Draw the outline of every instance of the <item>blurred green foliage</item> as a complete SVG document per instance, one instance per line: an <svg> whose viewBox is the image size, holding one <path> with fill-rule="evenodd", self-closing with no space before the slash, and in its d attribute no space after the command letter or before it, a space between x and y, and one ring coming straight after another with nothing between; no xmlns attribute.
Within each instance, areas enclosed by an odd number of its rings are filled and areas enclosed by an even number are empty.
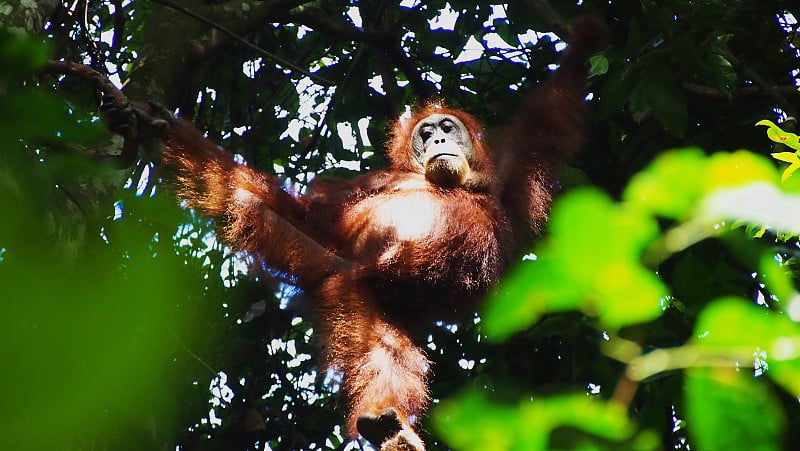
<svg viewBox="0 0 800 451"><path fill-rule="evenodd" d="M179 339L193 342L172 308L200 289L200 274L187 272L170 239L177 227L179 209L169 199L142 202L129 192L118 193L125 206L126 221L114 220L114 205L109 204L101 217L83 219L99 226L87 240L73 240L56 232L61 227L53 213L74 200L58 185L82 174L76 168L88 168L92 163L78 152L66 152L65 143L97 142L99 125L78 119L59 96L42 90L24 88L21 83L43 67L48 50L43 45L0 30L0 84L7 89L0 94L0 224L0 359L0 384L6 389L0 421L4 449L22 450L86 448L86 436L102 442L124 444L129 449L155 449L160 435L170 432L154 430L155 418L175 420L176 398L169 385L162 383L176 377L175 351Z"/></svg>
<svg viewBox="0 0 800 451"><path fill-rule="evenodd" d="M656 265L698 242L727 233L749 240L743 230L731 225L741 221L763 225L780 215L796 216L800 209L800 196L784 191L776 170L766 158L748 152L718 153L708 156L695 148L667 152L631 180L621 202L615 202L596 190L587 189L570 192L553 207L550 232L534 261L526 262L504 285L485 311L483 327L488 337L507 338L510 334L530 327L544 315L575 309L597 320L595 327L606 336L605 354L626 364L625 378L640 382L674 371L685 371L686 418L700 449L782 449L782 434L787 420L773 388L755 377L765 375L793 397L800 393L800 296L788 283L787 272L774 270L774 261L762 259L761 274L770 274L769 282L777 285L782 297L772 296L773 310L736 297L714 300L699 313L691 338L683 345L666 349L646 350L621 338L620 328L653 320L671 308L672 295L657 276ZM485 395L468 394L436 410L436 423L447 440L464 450L497 449L660 449L647 430L634 440L625 403L631 401L615 394L610 401L592 401L586 395L535 397L518 410L486 401ZM578 436L594 437L586 442L562 442L556 428L579 428ZM800 233L799 221L783 221L784 232ZM766 184L773 188L754 197L745 194ZM659 230L658 219L672 219L663 230ZM736 188L734 196L719 196ZM792 201L788 212L784 200ZM770 285L761 285L769 293Z"/></svg>
<svg viewBox="0 0 800 451"><path fill-rule="evenodd" d="M654 220L626 206L615 205L607 196L596 190L583 189L570 192L553 209L548 237L537 250L537 261L521 265L503 286L508 290L490 300L485 317L485 331L491 337L505 337L510 333L529 327L545 313L569 310L580 310L597 317L604 326L616 329L631 324L651 320L662 312L661 304L668 293L653 272L640 267L639 263L643 248L655 238L658 228ZM528 301L520 303L520 295Z"/></svg>
<svg viewBox="0 0 800 451"><path fill-rule="evenodd" d="M550 449L604 449L600 443L624 445L625 449L636 450L650 450L657 446L657 437L647 432L635 437L635 426L628 417L623 406L582 395L565 395L530 399L513 406L499 405L488 400L484 395L471 393L447 403L438 409L435 419L436 426L444 431L450 443L457 449L529 450Z"/></svg>

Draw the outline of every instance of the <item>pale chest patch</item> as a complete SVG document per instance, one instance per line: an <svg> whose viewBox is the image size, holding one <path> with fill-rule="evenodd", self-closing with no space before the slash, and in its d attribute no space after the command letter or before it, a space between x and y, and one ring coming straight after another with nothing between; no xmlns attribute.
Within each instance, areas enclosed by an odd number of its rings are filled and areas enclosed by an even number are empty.
<svg viewBox="0 0 800 451"><path fill-rule="evenodd" d="M406 241L418 242L427 240L441 229L441 224L443 211L440 199L423 190L409 192L405 190L383 194L362 200L350 210L344 219L348 225L346 229L352 231L350 238L355 253L377 251L391 242Z"/></svg>
<svg viewBox="0 0 800 451"><path fill-rule="evenodd" d="M438 222L441 218L440 206L438 201L432 201L431 196L426 193L411 195L403 195L381 204L374 210L375 216L375 226L393 230L396 237L400 240L406 240L415 241L422 240L439 229Z"/></svg>

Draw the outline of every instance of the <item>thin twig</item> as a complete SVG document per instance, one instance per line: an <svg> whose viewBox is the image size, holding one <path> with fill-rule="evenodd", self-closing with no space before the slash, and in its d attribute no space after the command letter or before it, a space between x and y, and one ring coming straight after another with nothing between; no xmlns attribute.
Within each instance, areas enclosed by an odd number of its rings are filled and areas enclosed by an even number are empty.
<svg viewBox="0 0 800 451"><path fill-rule="evenodd" d="M762 89L765 94L779 104L781 109L791 118L797 118L798 114L797 110L781 93L777 91L752 68L737 58L727 47L723 46L723 55L734 67L738 67L742 73Z"/></svg>

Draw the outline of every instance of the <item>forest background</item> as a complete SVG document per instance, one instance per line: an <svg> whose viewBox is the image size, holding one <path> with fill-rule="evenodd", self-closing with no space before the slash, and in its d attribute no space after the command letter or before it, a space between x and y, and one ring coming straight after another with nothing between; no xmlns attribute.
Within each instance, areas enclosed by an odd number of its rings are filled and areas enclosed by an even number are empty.
<svg viewBox="0 0 800 451"><path fill-rule="evenodd" d="M797 120L800 101L799 6L796 1L683 0L624 2L527 0L495 5L477 1L416 1L188 0L0 1L0 301L0 382L5 389L0 430L7 449L145 450L360 449L369 445L345 441L335 376L318 370L311 327L297 308L301 295L217 241L210 220L178 206L146 155L126 151L98 117L98 83L47 61L77 62L110 79L133 101L156 101L179 112L251 166L285 177L291 189L300 189L319 172L345 177L385 165L382 147L390 121L429 98L439 98L478 116L491 128L508 120L523 91L547 78L556 63L570 19L586 14L604 18L610 30L609 48L592 58L587 90L591 114L585 149L563 172L550 227L469 324L431 324L426 347L434 362L433 411L422 423L428 449L787 449L800 431L800 298L796 292L800 207Z"/></svg>

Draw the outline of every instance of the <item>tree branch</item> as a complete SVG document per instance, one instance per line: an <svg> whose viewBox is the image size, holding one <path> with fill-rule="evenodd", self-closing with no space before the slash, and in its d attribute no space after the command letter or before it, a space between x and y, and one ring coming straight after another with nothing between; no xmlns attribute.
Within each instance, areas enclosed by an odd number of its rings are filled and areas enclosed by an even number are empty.
<svg viewBox="0 0 800 451"><path fill-rule="evenodd" d="M761 77L757 72L737 58L730 50L723 46L723 53L725 57L734 67L738 67L744 75L748 78L770 98L779 104L780 108L786 113L788 117L797 120L798 114L797 109L789 102L785 98L782 93L776 90Z"/></svg>
<svg viewBox="0 0 800 451"><path fill-rule="evenodd" d="M405 53L399 44L400 38L388 30L360 30L352 26L346 26L336 21L329 15L318 9L310 8L305 8L301 10L287 12L287 19L292 22L300 23L320 32L363 43L383 52L397 64L398 69L404 73L414 91L420 99L426 100L435 95L435 90L424 80L418 67ZM393 24L383 24L389 28Z"/></svg>
<svg viewBox="0 0 800 451"><path fill-rule="evenodd" d="M318 83L325 86L333 86L335 83L298 66L293 63L265 50L245 39L241 36L231 30L204 16L186 8L170 0L150 0L154 2L175 10L206 24L220 31L235 41L265 56L269 59L295 72L306 76Z"/></svg>
<svg viewBox="0 0 800 451"><path fill-rule="evenodd" d="M748 86L737 89L729 94L719 89L690 82L685 82L680 86L687 92L702 97L706 97L713 100L729 100L732 98L735 100L748 97L764 96L767 92L762 86ZM771 86L768 90L779 95L784 99L794 97L800 99L800 92L793 86Z"/></svg>
<svg viewBox="0 0 800 451"><path fill-rule="evenodd" d="M525 4L543 21L550 26L555 33L562 38L568 35L568 22L561 14L557 12L547 0L525 0Z"/></svg>
<svg viewBox="0 0 800 451"><path fill-rule="evenodd" d="M108 78L91 67L76 63L70 62L50 61L44 70L51 74L65 74L75 76L87 82L102 94L113 97L115 102L120 105L128 104L127 97L107 79ZM120 156L113 156L107 155L108 158L113 158L114 163L113 166L119 169L129 168L137 161L138 155L138 145L137 132L134 128L130 128L123 133L124 142Z"/></svg>

